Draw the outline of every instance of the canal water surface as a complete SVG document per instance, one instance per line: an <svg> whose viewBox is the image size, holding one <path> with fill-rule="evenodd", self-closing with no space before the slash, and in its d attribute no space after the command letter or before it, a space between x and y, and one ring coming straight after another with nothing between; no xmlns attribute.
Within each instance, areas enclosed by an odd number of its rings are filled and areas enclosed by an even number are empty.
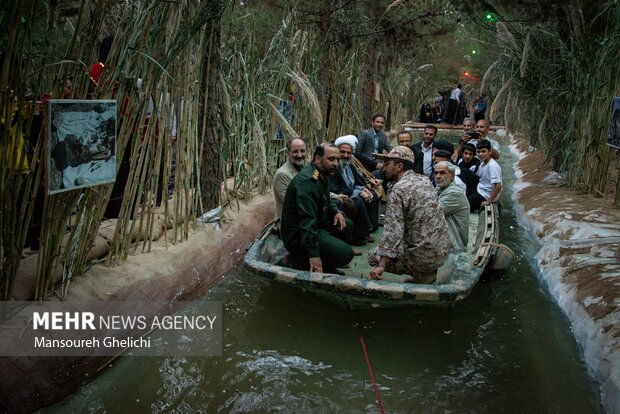
<svg viewBox="0 0 620 414"><path fill-rule="evenodd" d="M513 250L517 256L503 279L479 283L470 297L452 309L415 309L352 311L340 308L313 295L267 281L238 269L230 274L201 300L223 301L223 356L207 358L181 357L128 357L117 360L111 368L63 402L40 411L44 413L129 412L379 412L360 338L364 341L385 413L494 413L498 412L593 413L602 412L598 385L589 376L579 348L572 336L569 323L539 281L533 259L538 247L517 224L511 198L514 159L504 144L501 160L504 176L500 240Z"/></svg>

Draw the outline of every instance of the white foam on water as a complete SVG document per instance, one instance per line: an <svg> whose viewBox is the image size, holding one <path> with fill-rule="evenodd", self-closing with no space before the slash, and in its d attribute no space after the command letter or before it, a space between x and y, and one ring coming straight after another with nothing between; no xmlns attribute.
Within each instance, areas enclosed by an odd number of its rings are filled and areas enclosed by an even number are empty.
<svg viewBox="0 0 620 414"><path fill-rule="evenodd" d="M620 273L618 262L614 255L617 245L616 238L620 241L620 225L610 221L608 217L595 211L588 215L589 222L573 220L571 214L561 211L550 214L542 209L535 208L525 211L524 206L519 203L518 193L533 184L517 182L513 185L513 197L519 224L540 242L541 248L535 257L539 268L539 277L546 283L551 294L570 321L573 333L583 350L585 360L590 374L600 382L603 401L611 413L620 413L620 333L620 310L608 313L602 317L595 319L587 312L586 307L608 305L602 296L588 296L578 303L576 286L565 282L564 276L570 272L572 266L597 265L602 267L600 278L607 281L613 277L620 286ZM581 245L591 247L593 251L588 255L574 255L568 260L560 256L560 247L577 247ZM521 159L527 154L512 144L509 149ZM524 174L518 167L518 161L514 164L516 180L521 180ZM551 233L544 233L545 224L554 223L555 230ZM615 298L615 305L620 304L620 298ZM550 173L551 179L557 179Z"/></svg>

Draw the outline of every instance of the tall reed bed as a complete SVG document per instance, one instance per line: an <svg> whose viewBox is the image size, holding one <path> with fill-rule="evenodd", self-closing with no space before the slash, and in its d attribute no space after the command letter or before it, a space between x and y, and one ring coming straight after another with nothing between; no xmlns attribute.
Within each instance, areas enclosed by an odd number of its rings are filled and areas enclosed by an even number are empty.
<svg viewBox="0 0 620 414"><path fill-rule="evenodd" d="M11 91L24 91L27 84L34 88L37 95L50 90L53 98L60 98L63 79L70 74L74 76L75 98L116 99L118 110L116 157L119 161L129 150L131 167L107 262L111 264L118 263L137 250L148 251L155 236L163 227L165 240L175 243L186 239L197 212L197 201L200 196L196 183L197 169L205 160L199 159L197 125L201 115L196 111L201 97L196 76L203 64L207 64L201 43L204 23L222 13L222 3L217 1L201 2L196 1L140 3L142 2L82 1L78 13L62 19L53 14L48 37L58 36L58 44L64 44L64 52L33 53L33 27L39 23L41 4L18 2L2 9L2 21L9 22L6 49L10 51L0 78L3 92L1 106L2 114L9 114L13 108L18 108L13 118L24 133L26 141L37 143L28 152L30 162L27 171L22 171L17 161L0 165L2 201L2 299L10 299L37 191L41 191L43 134L39 137L29 136L29 107L22 96ZM44 299L54 291L64 298L72 278L89 267L88 254L98 231L113 185L104 185L45 197L37 270L35 299ZM91 64L96 61L99 42L105 33L102 29L104 22L113 23L115 40L102 77L94 90L89 77ZM176 169L173 200L168 204L168 180L172 154L172 127L176 124ZM2 155L20 153L11 148L9 129L2 128ZM72 26L72 33L62 30ZM157 209L158 199L163 200Z"/></svg>
<svg viewBox="0 0 620 414"><path fill-rule="evenodd" d="M225 33L222 48L224 99L222 130L222 169L235 177L233 187L228 191L232 196L247 195L256 188L261 192L270 187L274 172L286 159L285 140L299 135L307 141L310 153L320 141L332 141L339 136L357 133L369 126L371 120L363 118L362 97L367 86L363 76L364 61L369 58L367 41L361 39L345 46L335 43L328 47L323 44L325 36L310 27L298 23L294 8L273 36L261 42L257 37L256 23L250 15L244 15L235 20L242 29ZM390 111L394 128L409 119L424 99L435 92L437 85L424 80L423 71L411 71L412 62L402 60L391 64L381 53L370 56L378 70L381 92L378 100L373 100L371 111L386 113ZM277 109L279 104L292 98L292 118L286 121ZM276 124L280 124L284 139L276 139Z"/></svg>
<svg viewBox="0 0 620 414"><path fill-rule="evenodd" d="M36 106L26 97L27 84L27 74L26 69L32 62L21 52L31 47L35 21L31 18L37 7L36 1L28 4L12 1L4 3L1 9L0 20L2 27L7 29L2 38L6 41L3 50L3 61L0 70L0 83L1 87L0 112L0 198L0 300L9 300L15 285L15 280L33 211L42 176L42 165L39 159L42 149L42 144L38 137L30 138Z"/></svg>
<svg viewBox="0 0 620 414"><path fill-rule="evenodd" d="M495 121L506 122L509 128L527 133L532 139L533 145L544 147L554 170L567 172L571 185L597 196L605 196L608 184L610 151L606 144L611 98L620 94L620 79L617 75L617 61L620 48L620 11L616 2L610 1L586 6L584 2L578 2L582 7L562 7L565 18L560 23L542 26L521 24L508 27L502 23L498 25L498 37L505 51L493 69L496 85L501 88L491 109L491 116ZM581 17L582 9L587 10L588 18ZM503 82L498 82L501 76L505 76Z"/></svg>

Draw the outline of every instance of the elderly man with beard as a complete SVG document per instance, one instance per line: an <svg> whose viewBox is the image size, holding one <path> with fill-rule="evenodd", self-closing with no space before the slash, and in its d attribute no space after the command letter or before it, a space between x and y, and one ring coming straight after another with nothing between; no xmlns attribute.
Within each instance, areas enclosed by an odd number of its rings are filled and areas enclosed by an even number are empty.
<svg viewBox="0 0 620 414"><path fill-rule="evenodd" d="M457 173L458 169L455 165L448 161L440 161L435 164L434 169L434 176L438 191L440 207L444 214L448 227L453 250L457 252L464 251L468 245L469 215L470 208L468 199L463 189L457 186L454 180Z"/></svg>
<svg viewBox="0 0 620 414"><path fill-rule="evenodd" d="M331 143L324 143L316 148L312 164L302 169L293 179L287 189L283 205L280 230L283 243L290 254L289 260L292 267L313 272L340 273L336 268L346 266L352 260L354 253L350 245L342 240L350 240L353 225L338 208L334 199L330 199L330 195L327 178L336 173L339 157L339 149Z"/></svg>
<svg viewBox="0 0 620 414"><path fill-rule="evenodd" d="M409 274L413 278L407 281L418 283L433 283L437 276L437 270L443 263L449 254L450 242L448 227L439 204L438 196L429 179L414 172L414 156L410 148L397 146L388 155L377 155L384 159L387 179L394 182L389 196L382 238L378 246L368 253L368 263L375 268L369 274L371 279L381 279L384 271L399 274Z"/></svg>
<svg viewBox="0 0 620 414"><path fill-rule="evenodd" d="M351 212L343 208L346 214L354 222L353 233L353 239L349 244L359 246L375 240L369 234L378 229L379 209L379 200L377 194L366 186L366 182L352 164L353 155L358 139L352 135L337 138L334 144L338 147L340 154L339 165L336 173L328 178L330 192L334 193L341 206L352 203L354 207Z"/></svg>
<svg viewBox="0 0 620 414"><path fill-rule="evenodd" d="M305 141L301 138L294 138L287 141L286 145L287 147L288 159L276 172L273 183L274 195L276 206L276 218L281 218L282 208L283 203L287 187L291 181L304 166L306 161L306 157L307 149Z"/></svg>

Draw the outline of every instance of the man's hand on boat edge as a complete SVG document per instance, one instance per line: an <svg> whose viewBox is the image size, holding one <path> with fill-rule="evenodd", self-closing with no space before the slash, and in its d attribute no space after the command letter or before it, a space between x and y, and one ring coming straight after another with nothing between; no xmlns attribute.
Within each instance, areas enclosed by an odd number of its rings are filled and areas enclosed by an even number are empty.
<svg viewBox="0 0 620 414"><path fill-rule="evenodd" d="M382 279L382 275L384 271L384 267L380 266L378 266L373 268L369 275L370 279L375 280L380 280Z"/></svg>
<svg viewBox="0 0 620 414"><path fill-rule="evenodd" d="M309 259L310 271L313 272L323 272L321 257L313 257Z"/></svg>

